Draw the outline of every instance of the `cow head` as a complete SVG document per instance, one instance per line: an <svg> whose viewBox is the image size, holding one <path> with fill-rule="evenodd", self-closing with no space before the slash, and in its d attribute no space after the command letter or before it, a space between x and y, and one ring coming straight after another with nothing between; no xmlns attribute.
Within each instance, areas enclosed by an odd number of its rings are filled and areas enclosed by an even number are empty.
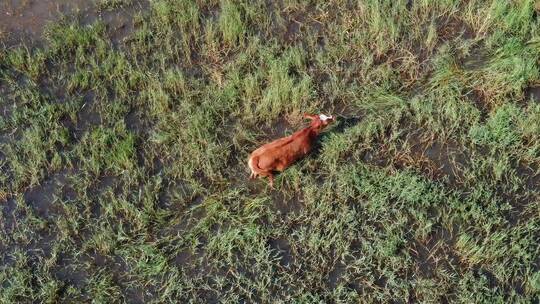
<svg viewBox="0 0 540 304"><path fill-rule="evenodd" d="M334 121L336 119L332 116L328 116L324 114L317 115L309 114L304 114L304 118L312 120L311 121L311 126L314 128L321 130Z"/></svg>

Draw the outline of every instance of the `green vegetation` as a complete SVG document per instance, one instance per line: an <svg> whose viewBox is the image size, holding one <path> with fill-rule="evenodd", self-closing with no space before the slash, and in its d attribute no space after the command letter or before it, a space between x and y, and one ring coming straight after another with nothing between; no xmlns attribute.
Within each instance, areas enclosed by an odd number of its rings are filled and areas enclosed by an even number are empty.
<svg viewBox="0 0 540 304"><path fill-rule="evenodd" d="M133 4L135 0L95 0L96 6L99 11L111 10L128 6Z"/></svg>
<svg viewBox="0 0 540 304"><path fill-rule="evenodd" d="M340 1L154 0L149 9L133 17L137 28L118 44L113 43L110 30L102 21L86 26L67 18L47 28L43 47L0 48L0 303L56 302L185 303L371 303L376 302L529 303L538 301L540 290L540 15L533 0L453 1ZM273 191L264 180L248 181L247 157L258 145L303 127L302 112L335 114L339 120L323 134L316 152L278 176ZM99 1L100 10L129 5L132 1Z"/></svg>

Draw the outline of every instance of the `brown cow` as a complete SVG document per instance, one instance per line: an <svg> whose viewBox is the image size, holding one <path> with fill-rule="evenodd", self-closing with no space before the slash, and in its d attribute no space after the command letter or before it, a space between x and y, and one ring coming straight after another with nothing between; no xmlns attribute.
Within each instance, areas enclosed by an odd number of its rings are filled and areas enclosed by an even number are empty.
<svg viewBox="0 0 540 304"><path fill-rule="evenodd" d="M259 176L269 177L270 185L273 189L273 172L277 171L281 172L298 160L310 152L317 137L322 130L330 123L334 120L333 116L304 114L304 118L311 119L310 126L296 132L289 136L281 138L260 147L252 152L248 160L248 165L251 170L250 178L255 178Z"/></svg>

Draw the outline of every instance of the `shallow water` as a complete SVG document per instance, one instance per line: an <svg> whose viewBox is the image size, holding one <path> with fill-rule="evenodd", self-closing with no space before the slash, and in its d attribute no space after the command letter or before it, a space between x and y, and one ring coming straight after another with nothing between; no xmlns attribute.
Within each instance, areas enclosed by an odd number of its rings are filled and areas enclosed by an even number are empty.
<svg viewBox="0 0 540 304"><path fill-rule="evenodd" d="M136 12L145 10L149 7L148 0L136 1L131 6L107 11L99 11L95 5L95 0L0 0L0 43L8 46L20 44L22 42L39 42L43 40L42 35L47 24L58 20L63 16L79 16L82 23L91 23L97 20L101 20L107 24L111 30L113 40L118 40L133 30L132 18Z"/></svg>
<svg viewBox="0 0 540 304"><path fill-rule="evenodd" d="M0 31L3 39L14 40L19 40L22 38L34 38L41 35L47 23L58 19L61 15L82 12L93 6L93 1L89 0L2 0L0 3Z"/></svg>

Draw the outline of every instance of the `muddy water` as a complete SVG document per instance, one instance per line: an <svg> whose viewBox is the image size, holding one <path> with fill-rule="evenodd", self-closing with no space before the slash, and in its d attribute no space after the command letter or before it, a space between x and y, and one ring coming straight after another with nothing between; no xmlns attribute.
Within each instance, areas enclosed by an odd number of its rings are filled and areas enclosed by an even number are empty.
<svg viewBox="0 0 540 304"><path fill-rule="evenodd" d="M112 38L120 38L129 32L133 29L132 18L136 12L143 11L149 7L148 0L133 1L135 3L127 7L108 11L100 12L95 5L96 0L0 0L0 45L4 44L8 46L30 41L35 42L39 42L43 39L42 35L47 24L58 20L63 16L73 16L78 15L82 23L91 23L97 20L101 20L107 24L114 34Z"/></svg>
<svg viewBox="0 0 540 304"><path fill-rule="evenodd" d="M49 22L57 19L62 15L67 14L71 14L88 10L93 4L93 0L2 0L0 3L0 39L18 40L21 38L35 38L40 36L43 32L45 25Z"/></svg>

